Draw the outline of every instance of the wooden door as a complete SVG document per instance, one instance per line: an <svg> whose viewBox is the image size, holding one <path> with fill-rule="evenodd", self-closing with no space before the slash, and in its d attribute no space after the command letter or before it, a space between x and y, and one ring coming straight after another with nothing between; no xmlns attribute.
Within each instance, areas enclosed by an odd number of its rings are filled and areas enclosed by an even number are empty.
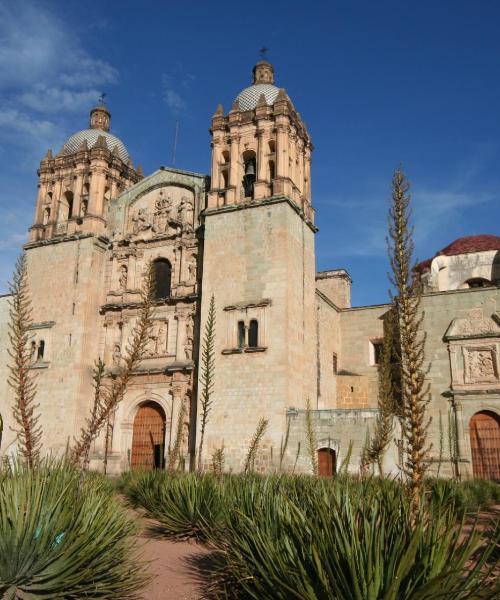
<svg viewBox="0 0 500 600"><path fill-rule="evenodd" d="M486 479L500 480L500 418L492 412L486 411L475 413L470 422L470 432L473 470L474 477Z"/></svg>
<svg viewBox="0 0 500 600"><path fill-rule="evenodd" d="M163 409L157 404L153 402L148 402L140 406L134 420L133 429L131 464L131 469L138 469L151 470L155 468L163 468L164 456L165 426L165 415Z"/></svg>
<svg viewBox="0 0 500 600"><path fill-rule="evenodd" d="M331 476L335 475L336 469L336 456L335 451L329 448L325 448L318 450L318 474L321 476Z"/></svg>

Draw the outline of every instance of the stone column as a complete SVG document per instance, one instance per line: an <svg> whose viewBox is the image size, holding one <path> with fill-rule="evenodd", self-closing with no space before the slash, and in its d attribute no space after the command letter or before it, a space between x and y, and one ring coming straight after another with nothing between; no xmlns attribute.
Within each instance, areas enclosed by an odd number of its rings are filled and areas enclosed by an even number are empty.
<svg viewBox="0 0 500 600"><path fill-rule="evenodd" d="M311 174L311 156L310 149L306 147L305 154L305 168L304 177L305 181L304 188L304 194L308 202L311 203L311 180L310 182Z"/></svg>
<svg viewBox="0 0 500 600"><path fill-rule="evenodd" d="M216 190L220 189L220 169L219 165L220 159L220 148L218 140L214 140L211 145L212 147L212 152L211 175L211 189Z"/></svg>
<svg viewBox="0 0 500 600"><path fill-rule="evenodd" d="M229 189L226 193L226 204L234 204L238 202L239 175L239 136L235 133L231 133L230 158L229 183Z"/></svg>
<svg viewBox="0 0 500 600"><path fill-rule="evenodd" d="M288 151L287 126L283 124L279 124L277 127L276 156L276 178L282 178L288 176Z"/></svg>
<svg viewBox="0 0 500 600"><path fill-rule="evenodd" d="M80 169L76 174L76 179L73 190L73 216L77 217L81 217L81 199L83 183L83 173Z"/></svg>
<svg viewBox="0 0 500 600"><path fill-rule="evenodd" d="M176 355L176 362L185 362L186 359L185 354L186 330L186 316L182 313L176 314L177 324L177 332Z"/></svg>

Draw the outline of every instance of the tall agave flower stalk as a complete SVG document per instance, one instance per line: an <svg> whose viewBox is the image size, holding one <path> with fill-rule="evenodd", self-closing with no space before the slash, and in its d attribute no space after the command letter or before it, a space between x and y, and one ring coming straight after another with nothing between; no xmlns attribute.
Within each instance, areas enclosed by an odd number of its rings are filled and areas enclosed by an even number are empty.
<svg viewBox="0 0 500 600"><path fill-rule="evenodd" d="M141 292L141 306L138 318L134 328L123 359L117 374L109 385L105 385L101 382L95 387L96 394L90 416L81 430L80 437L76 442L71 453L71 457L74 463L86 462L92 442L96 439L121 400L122 400L133 373L143 358L152 324L154 305L155 277L152 262L147 267L144 283ZM99 365L94 372L94 381L98 375Z"/></svg>
<svg viewBox="0 0 500 600"><path fill-rule="evenodd" d="M177 467L180 456L182 443L184 423L186 415L186 404L185 400L181 399L177 420L175 441L169 453L168 460L167 470L170 475L173 475Z"/></svg>
<svg viewBox="0 0 500 600"><path fill-rule="evenodd" d="M9 373L8 382L14 393L13 418L16 425L17 440L20 453L28 467L32 468L38 462L40 455L42 431L39 421L38 404L35 403L36 387L33 371L30 369L31 359L29 344L30 331L32 324L32 310L27 275L27 266L26 257L23 253L17 261L12 283L9 286L12 296L10 300L10 314L9 333L10 347L8 351L11 359L9 366Z"/></svg>
<svg viewBox="0 0 500 600"><path fill-rule="evenodd" d="M424 360L425 336L421 330L423 316L420 309L421 297L419 286L412 286L413 230L408 223L411 215L409 185L402 170L398 169L392 178L392 199L389 215L389 230L388 249L392 274L391 281L396 289L395 305L397 313L400 335L401 357L401 377L403 408L402 428L406 446L405 470L409 483L413 520L418 517L424 475L426 466L424 461L428 448L426 439L429 421L426 417L426 407L429 401L429 387L425 381Z"/></svg>
<svg viewBox="0 0 500 600"><path fill-rule="evenodd" d="M396 402L397 391L395 390L394 373L394 357L396 344L395 333L397 332L396 311L392 307L384 319L384 335L380 363L378 367L378 412L372 437L368 435L363 450L361 464L361 472L366 472L371 465L377 464L381 476L383 476L383 456L391 440L394 428L394 418L398 413Z"/></svg>
<svg viewBox="0 0 500 600"><path fill-rule="evenodd" d="M200 432L200 440L198 450L198 471L202 471L202 454L205 432L212 403L212 394L214 385L215 365L215 325L216 321L215 308L215 297L212 295L209 308L201 357L201 397L200 401L201 409Z"/></svg>
<svg viewBox="0 0 500 600"><path fill-rule="evenodd" d="M259 422L255 432L250 443L245 461L244 472L246 474L253 472L254 468L255 461L259 448L260 444L268 425L269 421L262 417Z"/></svg>
<svg viewBox="0 0 500 600"><path fill-rule="evenodd" d="M312 475L317 476L319 472L318 464L317 451L317 440L312 421L312 415L309 397L306 401L306 434L308 446L309 458L310 456Z"/></svg>

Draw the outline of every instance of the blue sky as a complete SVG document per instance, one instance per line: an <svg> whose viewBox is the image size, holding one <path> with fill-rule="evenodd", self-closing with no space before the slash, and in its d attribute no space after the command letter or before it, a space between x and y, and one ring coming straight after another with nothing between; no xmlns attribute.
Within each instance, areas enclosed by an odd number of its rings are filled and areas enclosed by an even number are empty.
<svg viewBox="0 0 500 600"><path fill-rule="evenodd" d="M424 259L463 234L499 233L500 201L500 4L497 0L345 1L208 2L204 1L87 1L42 2L0 0L0 291L5 291L16 255L32 221L36 192L36 167L48 148L58 151L68 135L87 126L88 111L104 90L112 116L112 131L124 140L136 164L141 163L147 175L159 166L171 164L173 132L177 119L180 125L176 166L189 170L208 172L210 163L209 129L211 116L220 101L227 111L238 92L249 83L260 46L267 45L279 87L285 87L307 124L314 142L312 182L317 221L317 269L346 268L353 278L353 303L357 305L386 302L388 286L385 235L390 178L401 161L412 184L417 257Z"/></svg>

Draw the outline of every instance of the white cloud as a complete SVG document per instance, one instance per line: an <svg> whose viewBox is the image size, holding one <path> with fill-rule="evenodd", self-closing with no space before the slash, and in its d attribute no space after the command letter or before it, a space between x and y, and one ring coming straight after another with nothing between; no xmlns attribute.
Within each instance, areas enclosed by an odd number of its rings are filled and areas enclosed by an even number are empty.
<svg viewBox="0 0 500 600"><path fill-rule="evenodd" d="M178 115L185 112L189 106L187 101L194 76L185 72L181 65L177 65L175 71L175 75L165 74L162 76L163 90L163 97L166 104L174 115Z"/></svg>
<svg viewBox="0 0 500 600"><path fill-rule="evenodd" d="M84 49L75 33L71 29L48 10L37 3L26 1L17 3L0 0L0 84L5 89L31 86L46 82L77 88L115 83L119 77L117 71L105 61L91 57Z"/></svg>
<svg viewBox="0 0 500 600"><path fill-rule="evenodd" d="M80 112L86 110L95 103L101 92L95 89L73 90L60 87L50 87L44 84L36 84L33 88L21 94L19 98L22 103L27 107L43 113L59 113L60 111L75 112Z"/></svg>

